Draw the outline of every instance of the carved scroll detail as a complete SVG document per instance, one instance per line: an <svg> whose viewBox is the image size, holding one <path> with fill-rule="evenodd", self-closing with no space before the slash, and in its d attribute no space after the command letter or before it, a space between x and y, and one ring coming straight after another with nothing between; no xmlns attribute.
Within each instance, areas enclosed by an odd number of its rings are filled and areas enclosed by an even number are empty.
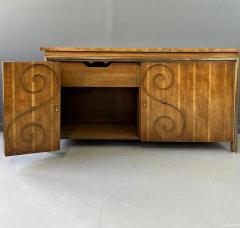
<svg viewBox="0 0 240 228"><path fill-rule="evenodd" d="M147 68L147 69L143 77L143 89L147 95L156 100L160 102L161 98L156 97L154 93L153 93L155 90L155 88L161 90L167 90L172 87L175 81L175 79L174 75L172 71L167 65L161 64L156 64ZM160 73L158 72L162 72L164 69L165 73ZM150 83L149 87L147 87L148 82ZM158 73L154 73L157 69Z"/></svg>
<svg viewBox="0 0 240 228"><path fill-rule="evenodd" d="M38 111L42 107L46 105L51 102L57 94L59 85L57 76L54 70L50 67L46 65L42 64L33 64L28 66L20 76L18 81L20 82L21 88L24 92L30 96L34 94L44 94L45 92L49 92L47 86L51 84L50 77L53 77L54 81L54 86L52 96L44 96L45 100L43 99L37 106L27 107L26 110L19 114L11 121L7 127L6 134L6 140L13 150L18 153L25 153L27 149L27 151L35 152L39 150L46 140L46 130L40 122L31 122L27 121L32 119L26 116L34 112ZM12 129L15 123L17 122L21 123L21 119L25 119L23 126L18 126L18 129L16 129L16 134L13 141ZM48 73L43 74L42 72L46 71L46 69Z"/></svg>
<svg viewBox="0 0 240 228"><path fill-rule="evenodd" d="M155 64L149 67L148 67L143 77L143 90L147 95L161 104L166 106L172 110L168 112L170 113L158 116L153 123L153 128L158 138L163 138L163 135L171 136L175 137L179 136L184 133L185 125L185 120L183 112L178 108L174 105L169 103L156 95L155 90L167 90L171 88L174 84L175 80L175 76L173 72L167 65L163 64ZM180 117L181 122L177 125L178 120L172 118L171 115L172 111L177 112Z"/></svg>
<svg viewBox="0 0 240 228"><path fill-rule="evenodd" d="M170 137L172 136L173 137L180 136L183 134L185 127L185 120L183 112L175 106L166 102L162 103L163 104L171 108L171 109L176 111L180 117L181 122L179 128L177 125L177 120L172 118L170 115L172 114L166 115L162 115L156 118L156 119L153 124L154 130L156 135L160 138L164 137L162 136L164 135ZM176 133L173 135L172 134L174 132Z"/></svg>

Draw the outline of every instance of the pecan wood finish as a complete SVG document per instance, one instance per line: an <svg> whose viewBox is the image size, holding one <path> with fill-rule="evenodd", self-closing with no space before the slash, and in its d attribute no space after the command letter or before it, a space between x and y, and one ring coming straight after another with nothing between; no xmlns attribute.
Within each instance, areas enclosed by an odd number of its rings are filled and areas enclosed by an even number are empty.
<svg viewBox="0 0 240 228"><path fill-rule="evenodd" d="M60 106L60 67L58 63L44 62L14 62L7 62L3 64L4 72L4 128L5 150L5 155L13 155L38 152L43 151L53 151L59 149L60 133L60 113L58 110Z"/></svg>
<svg viewBox="0 0 240 228"><path fill-rule="evenodd" d="M134 140L164 142L230 142L231 150L237 152L237 108L239 53L239 49L229 49L193 48L189 49L173 48L41 48L44 53L46 62L3 62L4 135L5 143L5 155L14 155L46 151L54 151L60 149L60 139L93 139L116 140Z"/></svg>

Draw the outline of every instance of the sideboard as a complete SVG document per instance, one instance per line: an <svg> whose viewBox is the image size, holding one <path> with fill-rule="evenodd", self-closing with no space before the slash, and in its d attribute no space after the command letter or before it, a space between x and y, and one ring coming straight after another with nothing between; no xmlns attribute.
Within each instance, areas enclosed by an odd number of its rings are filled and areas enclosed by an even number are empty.
<svg viewBox="0 0 240 228"><path fill-rule="evenodd" d="M60 149L60 139L132 140L138 140L146 142L229 142L231 150L237 152L237 111L238 89L239 49L193 48L186 49L182 48L73 48L43 47L44 61L38 62L3 62L4 137L5 156L47 151L56 151Z"/></svg>

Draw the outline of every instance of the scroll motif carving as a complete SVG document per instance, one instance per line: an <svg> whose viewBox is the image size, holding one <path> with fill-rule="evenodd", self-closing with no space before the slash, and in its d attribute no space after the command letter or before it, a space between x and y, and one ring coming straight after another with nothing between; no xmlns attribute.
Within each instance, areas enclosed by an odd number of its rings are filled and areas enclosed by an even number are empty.
<svg viewBox="0 0 240 228"><path fill-rule="evenodd" d="M175 81L175 77L173 72L167 65L163 64L154 64L147 69L143 77L143 89L146 94L153 99L157 101L161 104L171 109L168 114L166 113L157 117L153 123L153 128L158 138L163 138L163 136L175 137L179 136L184 133L185 124L185 120L183 112L179 108L174 105L169 103L161 98L155 91L168 90L173 86ZM174 111L180 117L176 120L176 115L174 115L174 119L171 115Z"/></svg>
<svg viewBox="0 0 240 228"><path fill-rule="evenodd" d="M31 117L31 113L38 111L42 107L48 104L55 97L58 90L59 83L58 82L58 78L54 70L50 67L46 65L42 64L32 64L26 68L22 74L16 77L20 83L20 87L27 95L32 96L36 96L37 93L41 97L43 97L37 105L29 107L26 107L26 110L17 115L9 124L6 131L6 140L13 150L19 153L23 153L27 151L35 152L39 150L46 140L46 130L43 125L39 122L33 121ZM53 84L54 86L53 91L51 96L49 92L49 87L52 81L53 79ZM18 126L16 130L15 135L13 135L13 127L15 123L18 123Z"/></svg>
<svg viewBox="0 0 240 228"><path fill-rule="evenodd" d="M157 64L150 66L146 71L143 77L143 89L147 95L156 100L160 101L162 99L157 97L156 96L154 93L155 89L164 90L166 90L172 87L174 83L175 80L174 75L172 71L167 65L161 64Z"/></svg>
<svg viewBox="0 0 240 228"><path fill-rule="evenodd" d="M171 110L175 110L175 111L178 115L180 120L179 126L177 126L177 121L175 116L175 119L171 117L171 115L172 111L167 115L162 115L156 118L156 119L153 124L154 130L156 134L159 138L162 138L163 136L164 135L171 138L172 137L174 137L182 135L184 131L185 127L185 120L183 112L175 106L166 102L165 102L161 104L165 105L171 108ZM175 133L174 135L172 134Z"/></svg>

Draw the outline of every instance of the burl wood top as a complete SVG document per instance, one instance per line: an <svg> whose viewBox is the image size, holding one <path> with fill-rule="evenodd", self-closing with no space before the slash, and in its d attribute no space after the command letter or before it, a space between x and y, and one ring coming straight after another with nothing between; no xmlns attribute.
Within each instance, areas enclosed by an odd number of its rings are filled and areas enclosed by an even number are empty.
<svg viewBox="0 0 240 228"><path fill-rule="evenodd" d="M203 53L240 53L240 48L84 48L64 47L41 47L40 50L43 51L51 51L58 52L56 51L62 52L60 51L67 52L148 52L146 53L153 52L158 52L179 53L198 53L196 52Z"/></svg>

